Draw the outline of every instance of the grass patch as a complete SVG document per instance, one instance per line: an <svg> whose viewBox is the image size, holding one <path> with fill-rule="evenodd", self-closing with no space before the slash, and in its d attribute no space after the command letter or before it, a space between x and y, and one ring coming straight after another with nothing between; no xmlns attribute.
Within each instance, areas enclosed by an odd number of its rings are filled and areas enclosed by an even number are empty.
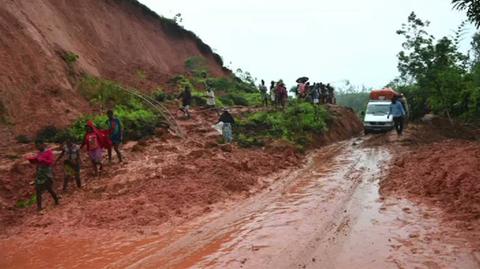
<svg viewBox="0 0 480 269"><path fill-rule="evenodd" d="M180 75L176 76L170 80L170 84L182 90L186 85L192 89L192 106L201 106L206 105L206 85L214 89L216 97L216 103L218 107L232 106L236 105L241 106L256 106L261 105L261 95L254 84L243 81L235 76L215 78L209 76L206 66L206 58L195 56L185 60L185 67L190 71L190 75Z"/></svg>
<svg viewBox="0 0 480 269"><path fill-rule="evenodd" d="M16 207L19 208L28 208L36 204L36 196L34 193L31 198L26 200L20 200L16 202Z"/></svg>
<svg viewBox="0 0 480 269"><path fill-rule="evenodd" d="M79 57L80 56L72 52L65 52L62 56L62 57L69 67L73 67L74 64L78 61Z"/></svg>
<svg viewBox="0 0 480 269"><path fill-rule="evenodd" d="M139 140L151 136L155 133L155 129L162 126L163 120L152 108L146 105L138 98L130 94L119 84L115 82L98 78L91 76L87 76L81 80L79 89L82 96L89 100L92 105L103 108L101 110L113 109L116 116L122 122L124 129L124 139L129 140ZM88 115L77 120L69 127L64 129L59 129L54 126L47 126L43 128L36 134L36 138L45 142L58 143L64 142L67 139L72 139L80 144L85 133L85 128L87 121L92 120L99 129L108 129L107 117L104 113L100 115ZM156 99L167 97L157 92L157 96L152 96ZM23 137L17 137L17 141L21 140L25 142L28 141Z"/></svg>
<svg viewBox="0 0 480 269"><path fill-rule="evenodd" d="M235 127L236 138L241 146L260 146L264 144L267 139L284 139L300 147L304 147L314 142L315 136L324 133L327 129L327 122L329 118L329 114L325 108L320 106L316 106L305 102L296 101L291 103L289 107L284 111L276 111L270 112L266 111L258 112L251 114L245 118L238 121Z"/></svg>

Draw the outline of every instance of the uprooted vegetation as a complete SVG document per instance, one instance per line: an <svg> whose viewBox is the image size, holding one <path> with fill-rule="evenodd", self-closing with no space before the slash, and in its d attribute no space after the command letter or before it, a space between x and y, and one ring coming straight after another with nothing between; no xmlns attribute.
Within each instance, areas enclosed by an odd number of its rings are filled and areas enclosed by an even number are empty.
<svg viewBox="0 0 480 269"><path fill-rule="evenodd" d="M263 146L268 140L275 139L283 139L292 143L301 148L313 143L316 137L327 131L327 123L329 119L329 114L323 106L317 106L310 103L298 101L293 101L285 111L264 111L253 113L238 121L236 125L235 131L237 138L239 144L244 147L257 146Z"/></svg>

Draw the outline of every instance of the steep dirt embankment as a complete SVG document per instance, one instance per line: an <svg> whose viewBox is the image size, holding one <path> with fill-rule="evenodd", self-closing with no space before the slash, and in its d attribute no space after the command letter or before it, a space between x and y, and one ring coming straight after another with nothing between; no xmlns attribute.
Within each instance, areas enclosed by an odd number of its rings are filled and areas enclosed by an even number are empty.
<svg viewBox="0 0 480 269"><path fill-rule="evenodd" d="M327 105L327 109L329 112L331 119L329 123L328 131L320 137L318 141L320 145L324 145L343 140L347 139L360 134L363 130L363 124L360 120L356 114L352 109L340 106L332 105Z"/></svg>
<svg viewBox="0 0 480 269"><path fill-rule="evenodd" d="M155 138L139 143L130 143L124 148L128 162L120 166L116 164L106 167L104 175L97 179L92 177L89 163L85 160L82 172L82 179L85 186L80 190L76 189L71 182L70 191L63 194L60 207L53 207L49 195L44 193L47 210L44 215L35 214L35 207L21 209L14 206L15 201L29 198L33 193L33 186L29 185L33 178L34 168L23 159L2 164L0 172L3 176L0 180L0 235L25 232L33 229L57 231L68 230L73 227L81 228L129 230L134 228L143 229L157 226L164 223L187 219L211 210L213 205L231 198L248 196L257 190L268 187L271 183L279 178L277 174L302 164L304 158L290 145L270 145L262 149L248 149L218 144L219 134L210 126L218 120L215 111L193 111L193 120L179 122L186 133L185 140L160 132ZM336 111L330 124L331 128L323 143L332 142L354 136L362 130L354 113L347 109L331 106L330 111ZM61 190L63 173L57 166L55 181L56 189Z"/></svg>
<svg viewBox="0 0 480 269"><path fill-rule="evenodd" d="M50 124L65 125L90 110L88 102L79 95L75 88L78 75L85 73L121 82L127 85L148 89L166 81L174 75L185 72L184 61L193 56L201 56L207 59L210 72L215 76L225 75L229 72L223 68L220 57L192 33L184 30L170 21L160 18L134 0L86 0L78 1L52 0L34 1L20 0L16 1L0 0L0 127L5 130L5 122L17 134L30 134L42 126ZM64 59L66 54L72 52L80 57L77 61L69 64Z"/></svg>

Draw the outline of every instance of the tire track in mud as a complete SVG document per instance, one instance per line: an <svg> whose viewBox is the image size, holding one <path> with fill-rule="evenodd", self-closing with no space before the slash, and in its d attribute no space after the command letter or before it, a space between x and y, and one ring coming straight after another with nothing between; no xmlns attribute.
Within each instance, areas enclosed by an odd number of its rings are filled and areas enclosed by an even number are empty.
<svg viewBox="0 0 480 269"><path fill-rule="evenodd" d="M245 201L224 212L206 218L192 226L183 227L178 235L171 235L169 243L160 247L155 243L142 247L144 252L120 260L109 268L156 268L160 265L165 268L406 268L412 267L427 268L479 268L469 251L461 248L463 238L434 238L432 234L441 234L443 229L436 219L422 220L425 209L431 213L438 209L420 208L404 200L379 197L378 184L389 164L390 154L387 148L368 148L361 145L367 138L338 143L311 154L306 165L275 183L268 191Z"/></svg>
<svg viewBox="0 0 480 269"><path fill-rule="evenodd" d="M357 147L351 147L352 141L348 141L330 146L310 155L309 161L304 168L293 173L276 184L271 191L244 203L235 208L230 217L228 213L202 228L196 227L192 230L206 230L211 232L203 232L201 236L191 235L178 239L175 243L155 254L131 265L131 268L146 268L161 264L174 268L199 267L228 267L238 265L277 267L278 256L290 257L286 260L298 260L297 256L302 256L306 250L315 248L319 241L328 241L327 235L332 231L339 230L349 222L348 217L343 217L345 204L349 202L368 168L362 167L365 162L364 152ZM247 257L250 252L258 253L265 252L259 263L255 264L247 258L241 258L242 254ZM287 247L292 239L297 241L302 247L295 251ZM279 234L295 234L298 236L283 239ZM317 214L317 218L303 218ZM279 263L285 265L285 260Z"/></svg>

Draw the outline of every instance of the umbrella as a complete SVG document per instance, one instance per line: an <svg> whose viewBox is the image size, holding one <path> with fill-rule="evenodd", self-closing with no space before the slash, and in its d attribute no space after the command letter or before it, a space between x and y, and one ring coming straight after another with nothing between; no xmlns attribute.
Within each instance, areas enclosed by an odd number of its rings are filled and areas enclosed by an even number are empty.
<svg viewBox="0 0 480 269"><path fill-rule="evenodd" d="M297 79L296 82L299 83L305 83L310 79L307 77L301 77Z"/></svg>

